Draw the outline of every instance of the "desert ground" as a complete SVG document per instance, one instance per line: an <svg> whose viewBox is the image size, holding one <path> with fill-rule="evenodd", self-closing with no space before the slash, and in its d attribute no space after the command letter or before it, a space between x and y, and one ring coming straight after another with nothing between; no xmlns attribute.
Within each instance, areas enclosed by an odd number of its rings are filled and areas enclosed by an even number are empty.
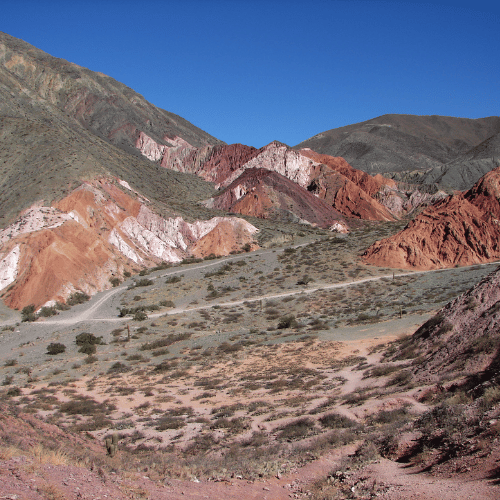
<svg viewBox="0 0 500 500"><path fill-rule="evenodd" d="M13 321L12 312L4 312L0 356L3 404L8 405L2 425L5 438L9 428L8 415L24 415L42 425L83 437L86 445L62 444L67 437L41 442L34 438L27 444L14 431L2 447L3 498L14 498L29 471L32 484L19 498L182 498L498 498L500 491L495 470L498 453L485 436L472 443L468 454L437 461L438 450L427 447L409 452L416 437L424 432L425 415L453 396L440 388L454 381L442 379L425 385L415 383L409 369L420 361L416 353L407 352L397 360L390 355L442 306L498 267L496 263L422 272L366 266L359 256L367 243L392 229L389 224L359 229L346 236L328 236L287 246L148 270L59 314L29 322ZM115 455L107 456L103 440L114 433L119 441ZM58 354L47 354L55 344L64 346Z"/></svg>

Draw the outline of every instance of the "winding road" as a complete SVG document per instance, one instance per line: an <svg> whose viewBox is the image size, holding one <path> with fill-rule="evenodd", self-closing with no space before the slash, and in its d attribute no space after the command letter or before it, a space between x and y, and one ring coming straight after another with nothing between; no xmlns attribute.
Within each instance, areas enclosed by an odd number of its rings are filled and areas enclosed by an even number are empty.
<svg viewBox="0 0 500 500"><path fill-rule="evenodd" d="M440 272L446 269L438 269L436 270L412 271L397 273L392 273L384 275L343 282L317 284L313 287L303 288L285 292L268 294L243 299L224 302L214 302L200 306L175 308L158 313L148 314L148 318L152 319L167 315L172 315L210 309L215 306L222 307L233 307L245 303L258 302L264 300L278 299L303 294L310 294L320 291L345 288L365 283L395 278ZM100 317L96 315L97 311L117 294L129 288L125 285L102 292L86 303L88 307L73 314L65 314L63 318L43 319L39 324L69 326L84 322L125 322L130 321L131 317L116 317L112 316ZM218 260L210 263L168 272L157 276L149 276L153 280L183 273L222 264L226 262L244 259L241 255L235 257ZM463 267L461 270L479 265L482 266L499 264L499 261L490 263L478 264ZM262 255L273 252L269 251L262 251L257 255ZM257 254L252 252L251 257Z"/></svg>

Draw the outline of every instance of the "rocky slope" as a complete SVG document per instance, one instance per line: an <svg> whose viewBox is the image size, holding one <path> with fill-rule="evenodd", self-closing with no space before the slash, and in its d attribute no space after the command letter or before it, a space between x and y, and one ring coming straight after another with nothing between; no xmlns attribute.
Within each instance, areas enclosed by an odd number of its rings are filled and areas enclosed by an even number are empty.
<svg viewBox="0 0 500 500"><path fill-rule="evenodd" d="M245 210L239 213L259 213L268 214L271 209L278 213L290 200L290 195L296 200L292 204L297 203L299 194L304 197L304 203L318 205L317 210L326 215L326 207L313 201L306 191L312 194L334 209L332 216L337 219L336 211L344 216L372 220L394 220L393 215L374 198L382 186L391 185L391 180L376 179L363 172L355 170L341 158L333 158L326 155L318 155L309 150L296 151L281 143L275 141L259 150L247 148L237 145L237 149L231 149L228 145L221 148L216 160L205 163L197 173L206 179L214 180L222 194L209 202L209 206L231 209L245 195L256 186L257 178L266 182L269 189L272 183L274 192L288 193L288 201L272 201L273 196L261 194L266 199L265 203L266 207L257 206L252 208L251 198L247 198L238 205L237 211ZM311 223L323 225L330 223L325 219L319 222L324 215L315 218L311 215L303 216L306 212L295 207L292 211L300 219L304 219ZM278 174L273 176L266 174L247 174L248 169L256 172L263 169ZM301 187L292 195L290 181ZM283 186L279 186L278 180L281 176ZM235 162L235 150L239 153Z"/></svg>
<svg viewBox="0 0 500 500"><path fill-rule="evenodd" d="M79 290L90 294L111 287L110 278L121 279L125 271L136 270L161 262L178 262L191 255L202 257L210 254L223 255L239 250L246 244L252 245L256 228L244 220L231 217L220 217L188 223L181 217L163 218L152 210L147 200L131 190L125 181L102 178L82 185L52 207L35 206L21 215L20 219L0 233L0 284L4 301L10 307L19 309L31 303L37 307L55 300L63 301L73 292Z"/></svg>
<svg viewBox="0 0 500 500"><path fill-rule="evenodd" d="M248 168L226 188L222 194L207 201L206 206L212 208L217 208L237 213L263 218L271 218L316 225L320 227L329 228L333 226L346 230L347 226L343 216L330 205L303 187L299 186L280 174L266 169Z"/></svg>
<svg viewBox="0 0 500 500"><path fill-rule="evenodd" d="M295 146L296 149L309 148L315 151L333 156L342 156L353 167L372 174L387 172L397 172L429 169L442 166L452 161L492 136L500 132L500 117L493 117L477 119L469 119L438 116L384 115L367 121L323 132Z"/></svg>
<svg viewBox="0 0 500 500"><path fill-rule="evenodd" d="M135 148L139 141L146 149L148 138L153 138L160 142L166 150L185 142L197 147L218 144L218 140L173 113L157 108L134 91L123 84L101 73L97 73L61 59L55 58L28 44L4 33L0 33L0 81L9 82L12 87L21 89L30 97L40 98L75 120L75 122L119 146L128 149ZM2 106L2 112L13 107L12 103L4 102ZM153 147L148 154L155 159L158 152Z"/></svg>
<svg viewBox="0 0 500 500"><path fill-rule="evenodd" d="M494 261L500 258L500 167L487 174L467 192L454 194L429 207L408 224L403 231L387 239L374 243L364 254L364 259L371 264L393 267L425 269L431 269Z"/></svg>
<svg viewBox="0 0 500 500"><path fill-rule="evenodd" d="M445 187L461 190L467 190L484 175L500 165L500 133L489 138L456 159L445 165L434 168L424 174L421 179L422 183L429 184L436 183Z"/></svg>
<svg viewBox="0 0 500 500"><path fill-rule="evenodd" d="M500 270L497 269L468 291L449 303L434 317L419 328L412 337L411 342L423 355L422 361L413 370L417 379L435 382L448 374L457 374L482 377L483 381L488 380L490 384L498 382L500 375L500 317L498 313L500 309Z"/></svg>

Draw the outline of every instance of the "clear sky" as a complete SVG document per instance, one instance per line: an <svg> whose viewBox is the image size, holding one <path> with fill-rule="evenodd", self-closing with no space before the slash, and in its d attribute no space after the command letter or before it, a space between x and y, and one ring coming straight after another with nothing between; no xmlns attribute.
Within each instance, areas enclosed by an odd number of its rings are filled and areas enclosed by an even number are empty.
<svg viewBox="0 0 500 500"><path fill-rule="evenodd" d="M500 115L500 2L481 0L388 1L376 0L347 1L325 0L85 0L1 0L0 5L0 30L24 40L53 55L111 76L131 87L155 105L178 114L222 141L260 147L276 139L292 146L322 131L366 120L386 113L432 114L473 118Z"/></svg>

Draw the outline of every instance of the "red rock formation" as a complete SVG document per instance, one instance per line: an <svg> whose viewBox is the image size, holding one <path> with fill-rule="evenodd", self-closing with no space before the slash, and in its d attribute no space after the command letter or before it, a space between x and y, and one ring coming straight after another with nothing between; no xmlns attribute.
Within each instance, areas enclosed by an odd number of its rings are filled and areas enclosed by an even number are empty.
<svg viewBox="0 0 500 500"><path fill-rule="evenodd" d="M245 244L250 244L250 250L254 250L259 247L254 243L251 235L242 224L235 224L227 220L220 223L211 231L197 242L195 244L191 251L192 255L199 257L204 257L212 254L217 255L229 255L231 252L240 251Z"/></svg>
<svg viewBox="0 0 500 500"><path fill-rule="evenodd" d="M252 199L248 198L235 205L244 193L240 190L235 198L236 185L248 184L248 178L243 176L245 171L251 169L264 169L275 172L330 204L336 211L347 216L372 220L394 220L393 215L373 197L383 185L391 185L391 180L377 180L365 173L354 169L341 158L334 158L327 155L319 155L309 150L296 151L278 142L273 142L259 150L240 145L218 146L213 148L210 159L201 165L195 172L207 180L215 182L222 188L232 187L233 194L225 194L214 206L255 215L262 212L262 216L267 216L271 207L280 208L280 203L261 189L258 198L252 198L260 206L252 207ZM274 178L273 190L277 192L290 189L284 187L278 189ZM315 222L325 226L325 221L318 222L324 217L320 215ZM268 188L272 178L266 175ZM323 205L320 210L325 214L325 209ZM241 187L245 193L249 190ZM311 204L309 199L305 204ZM305 220L312 221L307 216ZM298 191L305 195L305 191Z"/></svg>
<svg viewBox="0 0 500 500"><path fill-rule="evenodd" d="M110 287L109 279L113 276L122 276L124 271L152 265L162 261L177 262L194 253L202 257L211 253L226 255L232 251L239 250L247 243L253 244L253 234L257 229L242 219L217 217L207 221L186 222L180 217L165 219L156 214L136 197L123 191L109 179L101 179L85 183L53 207L34 207L26 212L22 219L0 233L0 285L5 291L3 297L7 305L14 308L20 308L32 303L38 307L52 300L63 300L75 290L82 290L90 295ZM220 241L224 238L228 239L225 245Z"/></svg>
<svg viewBox="0 0 500 500"><path fill-rule="evenodd" d="M301 220L322 227L329 227L336 222L341 221L345 223L341 214L315 195L276 172L263 169L252 168L247 170L225 190L222 194L211 201L210 206L216 208L227 210L233 212L264 218L276 216L284 218L288 215L298 221Z"/></svg>
<svg viewBox="0 0 500 500"><path fill-rule="evenodd" d="M320 154L315 152L310 149L302 149L299 153L312 159L316 162L326 165L344 176L350 180L369 195L369 196L374 197L383 185L396 189L396 185L393 180L384 178L381 174L378 174L374 177L360 170L353 168L344 158L338 157L334 157L324 154Z"/></svg>
<svg viewBox="0 0 500 500"><path fill-rule="evenodd" d="M259 154L259 150L253 147L246 146L241 144L233 144L231 145L215 146L211 151L208 160L203 164L201 169L197 173L206 180L218 184L222 183L226 179L236 170L240 169L246 163Z"/></svg>
<svg viewBox="0 0 500 500"><path fill-rule="evenodd" d="M401 232L389 238L375 243L365 252L364 257L367 262L377 265L402 268L431 269L494 261L500 258L500 191L499 187L500 167L485 175L475 186L465 194L459 193L451 196L429 207L418 216Z"/></svg>

